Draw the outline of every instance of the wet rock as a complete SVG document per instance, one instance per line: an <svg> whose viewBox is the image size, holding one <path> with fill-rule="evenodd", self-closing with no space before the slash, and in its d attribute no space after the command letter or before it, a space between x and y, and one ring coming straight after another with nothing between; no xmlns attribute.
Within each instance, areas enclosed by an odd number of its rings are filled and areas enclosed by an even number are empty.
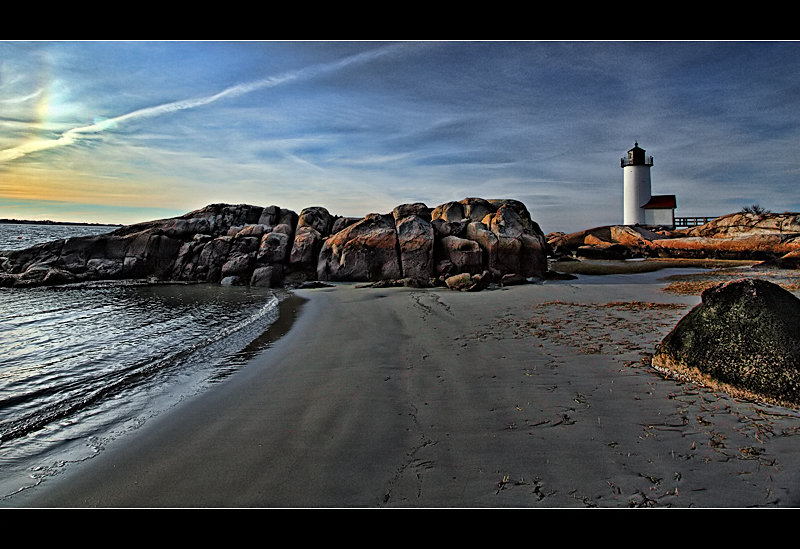
<svg viewBox="0 0 800 549"><path fill-rule="evenodd" d="M231 255L229 259L222 265L220 274L223 279L231 276L236 276L242 279L249 279L252 270L253 258L248 254L239 253Z"/></svg>
<svg viewBox="0 0 800 549"><path fill-rule="evenodd" d="M265 287L269 288L278 286L282 279L282 266L278 265L268 265L264 266L261 266L254 269L249 282L250 285L256 287Z"/></svg>
<svg viewBox="0 0 800 549"><path fill-rule="evenodd" d="M312 289L327 288L331 288L335 285L318 281L305 281L298 286L299 289Z"/></svg>
<svg viewBox="0 0 800 549"><path fill-rule="evenodd" d="M181 242L173 238L159 234L144 234L133 242L131 247L127 250L123 265L123 273L130 273L135 270L139 276L149 276L161 278L171 271L177 254L181 247ZM135 266L132 270L131 265Z"/></svg>
<svg viewBox="0 0 800 549"><path fill-rule="evenodd" d="M179 250L178 255L173 266L171 276L172 280L183 280L188 281L204 279L205 271L198 268L198 264L201 252L207 242L210 241L210 237L204 238L199 237L208 235L196 235L193 239L187 242L184 242Z"/></svg>
<svg viewBox="0 0 800 549"><path fill-rule="evenodd" d="M758 279L742 279L713 287L702 293L702 302L688 313L660 343L652 359L653 366L663 372L679 377L697 380L730 392L736 396L800 405L800 299L776 284Z"/></svg>
<svg viewBox="0 0 800 549"><path fill-rule="evenodd" d="M88 271L92 272L92 279L114 279L120 277L123 271L123 259L111 258L94 258L88 260L86 266Z"/></svg>
<svg viewBox="0 0 800 549"><path fill-rule="evenodd" d="M55 263L59 260L65 240L61 239L51 242L38 244L26 249L10 251L4 253L4 257L0 260L0 266L5 273L14 274L22 273L34 264L42 264L47 265Z"/></svg>
<svg viewBox="0 0 800 549"><path fill-rule="evenodd" d="M221 277L221 267L227 260L231 245L232 237L223 236L214 239L206 243L203 247L199 255L197 264L198 272L204 272L204 281L213 282L219 281Z"/></svg>

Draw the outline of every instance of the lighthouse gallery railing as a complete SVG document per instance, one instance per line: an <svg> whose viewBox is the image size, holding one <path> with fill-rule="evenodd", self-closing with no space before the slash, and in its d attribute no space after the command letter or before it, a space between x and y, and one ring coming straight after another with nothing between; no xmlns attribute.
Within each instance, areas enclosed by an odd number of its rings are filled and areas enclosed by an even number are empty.
<svg viewBox="0 0 800 549"><path fill-rule="evenodd" d="M624 157L621 158L621 167L637 165L642 165L653 166L653 156L647 156L643 164L638 162L636 162L632 159Z"/></svg>

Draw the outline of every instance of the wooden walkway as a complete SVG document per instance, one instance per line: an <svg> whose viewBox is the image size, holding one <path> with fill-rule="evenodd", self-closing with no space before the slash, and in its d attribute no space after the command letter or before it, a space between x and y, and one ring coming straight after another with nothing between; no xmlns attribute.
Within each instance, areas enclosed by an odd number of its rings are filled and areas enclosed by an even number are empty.
<svg viewBox="0 0 800 549"><path fill-rule="evenodd" d="M675 217L674 220L676 228L681 228L692 227L702 225L716 219L716 217Z"/></svg>

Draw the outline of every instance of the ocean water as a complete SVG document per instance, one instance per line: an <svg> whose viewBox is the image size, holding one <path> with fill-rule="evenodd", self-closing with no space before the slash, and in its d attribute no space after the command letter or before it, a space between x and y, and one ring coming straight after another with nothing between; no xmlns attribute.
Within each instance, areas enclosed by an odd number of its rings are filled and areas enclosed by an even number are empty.
<svg viewBox="0 0 800 549"><path fill-rule="evenodd" d="M0 250L12 250L23 249L38 244L64 238L102 234L112 231L119 227L98 225L65 225L45 224L41 225L29 224L0 223Z"/></svg>
<svg viewBox="0 0 800 549"><path fill-rule="evenodd" d="M228 376L261 349L260 337L277 318L280 296L269 289L201 284L148 284L141 282L99 282L37 288L0 288L0 499L34 485L71 464L97 455L110 440L130 432L152 417ZM26 240L27 245L82 233L78 226L54 226L16 225L14 231L1 225L0 249L9 249L8 240ZM91 225L84 234L105 231Z"/></svg>

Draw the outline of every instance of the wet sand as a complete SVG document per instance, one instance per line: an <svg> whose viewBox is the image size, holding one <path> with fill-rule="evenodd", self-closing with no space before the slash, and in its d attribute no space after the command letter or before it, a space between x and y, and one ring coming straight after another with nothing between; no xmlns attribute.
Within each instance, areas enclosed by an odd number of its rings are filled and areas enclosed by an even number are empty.
<svg viewBox="0 0 800 549"><path fill-rule="evenodd" d="M86 462L74 466L10 501L12 505L39 507L520 507L527 508L667 506L682 507L797 506L800 502L800 414L795 410L735 399L693 384L664 378L649 366L649 357L657 343L700 298L666 291L653 273L628 278L590 279L518 286L465 294L444 289L360 288L352 284L298 291L283 307L300 313L289 330L227 381L151 421Z"/></svg>

